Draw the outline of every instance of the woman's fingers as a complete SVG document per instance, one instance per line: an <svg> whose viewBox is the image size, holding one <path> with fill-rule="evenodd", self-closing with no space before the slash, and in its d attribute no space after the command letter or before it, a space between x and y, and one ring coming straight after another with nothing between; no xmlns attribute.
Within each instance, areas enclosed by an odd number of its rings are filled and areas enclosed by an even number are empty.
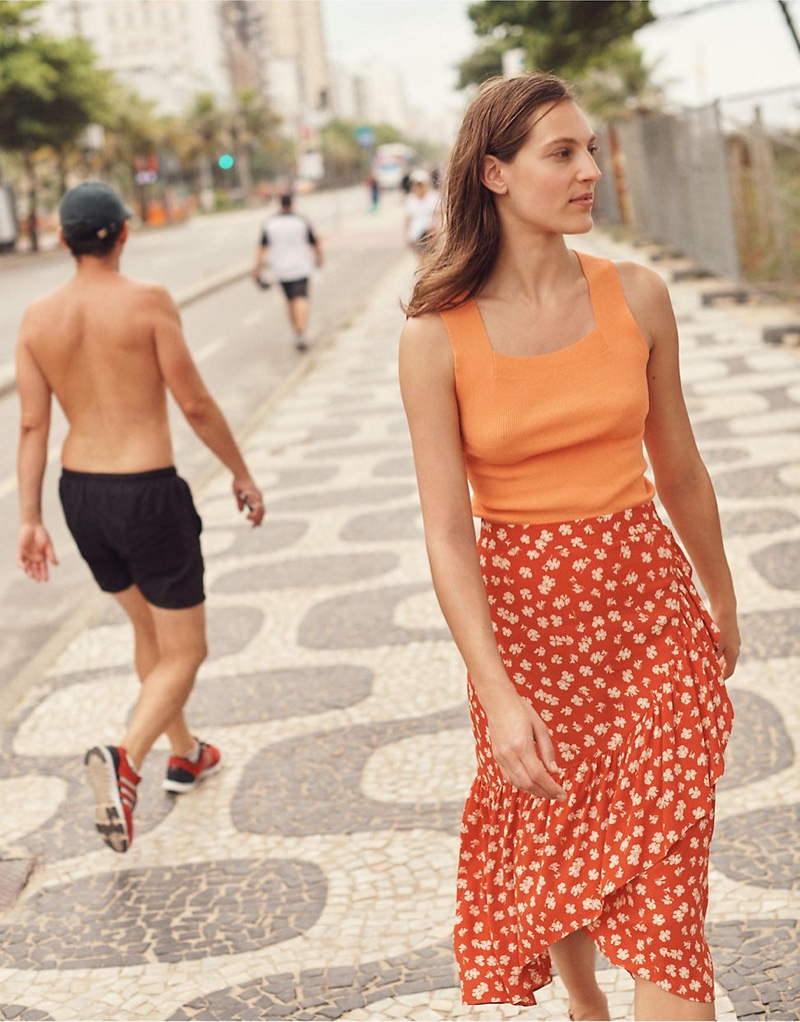
<svg viewBox="0 0 800 1022"><path fill-rule="evenodd" d="M497 757L501 770L506 781L513 786L538 796L563 802L566 798L566 793L563 787L549 773L535 751L531 749L525 757L521 756L507 762L503 762Z"/></svg>

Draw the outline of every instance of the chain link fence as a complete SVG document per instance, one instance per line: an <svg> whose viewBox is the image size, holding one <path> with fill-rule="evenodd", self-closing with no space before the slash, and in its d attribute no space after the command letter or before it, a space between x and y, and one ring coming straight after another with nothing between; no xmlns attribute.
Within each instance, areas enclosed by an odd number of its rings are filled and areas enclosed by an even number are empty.
<svg viewBox="0 0 800 1022"><path fill-rule="evenodd" d="M674 114L638 113L629 119L606 125L600 132L603 178L598 189L598 215L601 222L626 225L639 239L661 243L695 262L698 267L742 286L784 297L800 298L800 86L745 96Z"/></svg>

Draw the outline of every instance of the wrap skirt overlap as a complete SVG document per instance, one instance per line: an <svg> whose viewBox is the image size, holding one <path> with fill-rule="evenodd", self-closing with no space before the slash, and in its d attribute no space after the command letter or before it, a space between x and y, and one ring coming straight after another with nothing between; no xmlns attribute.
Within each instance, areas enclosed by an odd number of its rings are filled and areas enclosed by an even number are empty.
<svg viewBox="0 0 800 1022"><path fill-rule="evenodd" d="M482 523L478 551L498 646L510 679L546 722L554 742L567 801L558 803L520 791L505 782L493 758L486 718L470 682L468 688L478 771L469 793L462 822L454 943L465 1003L536 1004L534 992L552 979L548 947L575 930L586 929L609 960L679 996L702 1002L713 1001L713 969L704 932L715 793L733 717L716 650L717 631L694 587L688 560L651 503L599 517L546 525Z"/></svg>

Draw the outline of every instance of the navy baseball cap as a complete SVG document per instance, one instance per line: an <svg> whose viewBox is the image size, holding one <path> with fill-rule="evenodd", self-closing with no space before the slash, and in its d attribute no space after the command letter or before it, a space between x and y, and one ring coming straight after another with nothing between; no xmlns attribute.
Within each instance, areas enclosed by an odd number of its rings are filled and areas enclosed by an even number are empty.
<svg viewBox="0 0 800 1022"><path fill-rule="evenodd" d="M106 237L108 233L118 232L125 221L132 217L132 211L126 207L115 191L108 185L102 182L90 181L75 186L65 194L60 204L59 211L61 226L65 235L75 237Z"/></svg>

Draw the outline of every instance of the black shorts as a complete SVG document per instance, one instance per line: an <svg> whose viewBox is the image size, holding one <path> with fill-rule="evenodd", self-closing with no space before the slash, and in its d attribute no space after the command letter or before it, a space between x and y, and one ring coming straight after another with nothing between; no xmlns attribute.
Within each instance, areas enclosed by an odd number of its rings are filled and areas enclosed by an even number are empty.
<svg viewBox="0 0 800 1022"><path fill-rule="evenodd" d="M308 293L308 278L298 279L300 280L288 281L281 281L280 284L288 301L300 297L307 297Z"/></svg>
<svg viewBox="0 0 800 1022"><path fill-rule="evenodd" d="M203 577L204 567L200 544L201 520L195 509L189 488L173 467L140 473L124 474L86 473L63 469L59 487L60 498L68 527L101 589L110 593L118 593L136 584L148 602L160 608L181 609L196 606L204 601Z"/></svg>

